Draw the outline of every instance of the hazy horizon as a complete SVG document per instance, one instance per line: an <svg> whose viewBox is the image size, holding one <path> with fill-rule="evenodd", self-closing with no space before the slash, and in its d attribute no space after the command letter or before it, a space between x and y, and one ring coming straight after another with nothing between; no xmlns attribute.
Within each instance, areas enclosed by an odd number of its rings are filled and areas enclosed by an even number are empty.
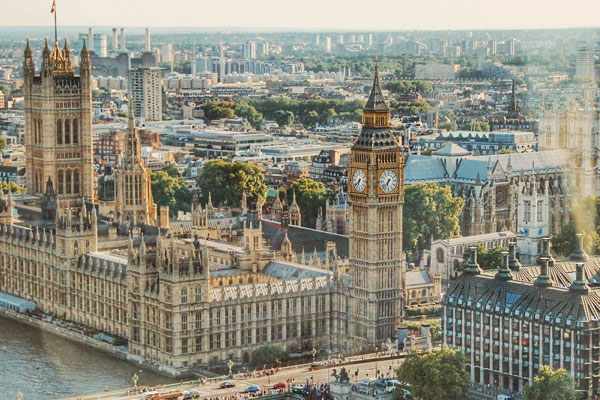
<svg viewBox="0 0 600 400"><path fill-rule="evenodd" d="M472 30L554 29L559 28L594 28L600 26L600 3L592 0L572 0L566 5L554 6L543 0L424 0L407 4L391 0L365 2L336 0L306 0L299 2L284 0L258 0L251 2L236 0L226 4L217 2L207 4L189 0L172 0L168 2L152 0L131 0L127 1L107 0L99 1L57 0L58 24L64 27L94 26L105 27L117 26L134 27L205 29L268 30L341 31ZM0 27L43 27L52 25L53 21L50 11L52 0L6 0L0 18Z"/></svg>

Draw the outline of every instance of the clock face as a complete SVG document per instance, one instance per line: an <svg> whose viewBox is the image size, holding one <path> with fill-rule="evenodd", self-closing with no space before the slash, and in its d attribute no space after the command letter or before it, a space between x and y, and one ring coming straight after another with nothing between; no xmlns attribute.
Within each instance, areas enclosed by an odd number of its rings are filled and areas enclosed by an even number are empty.
<svg viewBox="0 0 600 400"><path fill-rule="evenodd" d="M386 193L390 193L397 189L398 183L398 178L395 172L390 170L386 170L381 174L379 183L381 190Z"/></svg>
<svg viewBox="0 0 600 400"><path fill-rule="evenodd" d="M366 178L365 174L363 170L356 170L352 178L352 184L354 188L357 192L362 192L365 190L366 186Z"/></svg>

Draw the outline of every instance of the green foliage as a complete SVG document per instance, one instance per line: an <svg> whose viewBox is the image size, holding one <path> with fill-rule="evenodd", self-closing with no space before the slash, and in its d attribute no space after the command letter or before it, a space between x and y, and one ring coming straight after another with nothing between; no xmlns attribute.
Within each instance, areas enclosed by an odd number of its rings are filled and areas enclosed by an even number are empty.
<svg viewBox="0 0 600 400"><path fill-rule="evenodd" d="M411 385L412 392L415 398L422 400L462 400L466 398L469 381L468 375L465 369L465 360L463 355L452 349L444 348L429 353L421 354L410 354L397 371L398 379Z"/></svg>
<svg viewBox="0 0 600 400"><path fill-rule="evenodd" d="M252 352L251 359L251 363L254 367L259 369L273 367L286 360L288 356L286 352L280 347L275 345L264 345Z"/></svg>
<svg viewBox="0 0 600 400"><path fill-rule="evenodd" d="M553 236L552 241L552 246L554 250L558 255L567 256L574 252L578 246L576 233L584 233L584 248L587 253L597 254L600 252L600 197L587 197L576 201L572 206L570 211L571 217L569 221L562 226L559 234Z"/></svg>
<svg viewBox="0 0 600 400"><path fill-rule="evenodd" d="M475 131L486 132L490 131L490 125L488 121L486 120L472 120L471 123L471 130Z"/></svg>
<svg viewBox="0 0 600 400"><path fill-rule="evenodd" d="M567 372L563 369L555 370L548 366L542 366L537 374L534 378L532 385L526 387L524 393L524 400L573 400L577 399L577 395L573 381Z"/></svg>
<svg viewBox="0 0 600 400"><path fill-rule="evenodd" d="M151 183L153 199L158 205L169 206L171 215L175 215L179 211L190 211L192 196L183 179L174 167L168 166L160 171L151 173Z"/></svg>
<svg viewBox="0 0 600 400"><path fill-rule="evenodd" d="M275 121L284 126L288 125L296 121L301 123L306 126L314 127L317 123L324 124L334 118L347 121L359 121L362 115L363 101L357 101L329 100L322 99L308 100L298 100L283 96L257 100L252 100L250 104L267 119ZM293 121L291 119L289 112L293 117Z"/></svg>
<svg viewBox="0 0 600 400"><path fill-rule="evenodd" d="M5 194L9 191L12 193L20 194L25 192L25 188L13 182L0 182L0 190L2 190Z"/></svg>
<svg viewBox="0 0 600 400"><path fill-rule="evenodd" d="M289 202L292 198L292 192L295 191L296 195L296 199L300 208L302 217L302 226L315 227L319 208L323 208L328 197L327 190L323 183L314 180L309 178L301 178L295 182L290 188L287 195Z"/></svg>
<svg viewBox="0 0 600 400"><path fill-rule="evenodd" d="M405 95L411 93L417 92L423 95L430 95L433 91L433 86L431 82L418 80L396 80L388 83L384 85L385 88L394 94L399 95Z"/></svg>
<svg viewBox="0 0 600 400"><path fill-rule="evenodd" d="M234 109L235 105L232 102L218 101L210 101L203 106L205 116L209 121L226 118L232 118L236 115Z"/></svg>
<svg viewBox="0 0 600 400"><path fill-rule="evenodd" d="M259 196L265 197L267 188L264 179L264 175L262 169L254 163L231 162L226 160L211 160L204 165L200 174L197 179L197 183L202 193L203 200L207 202L208 194L211 193L213 205L217 206L223 204L234 207L239 207L242 194L245 191L248 198L255 199Z"/></svg>
<svg viewBox="0 0 600 400"><path fill-rule="evenodd" d="M236 103L234 111L237 116L244 118L255 128L258 129L261 127L263 120L263 115L257 111L255 107L246 101L243 100Z"/></svg>
<svg viewBox="0 0 600 400"><path fill-rule="evenodd" d="M480 266L483 270L490 269L496 269L502 266L503 259L502 252L506 250L501 247L497 247L492 249L487 249L484 245L480 244L478 247L477 259Z"/></svg>
<svg viewBox="0 0 600 400"><path fill-rule="evenodd" d="M405 191L405 199L403 219L404 227L404 248L414 253L430 247L432 240L452 238L460 235L460 217L464 203L462 198L454 196L449 186L432 183L427 183L408 186Z"/></svg>

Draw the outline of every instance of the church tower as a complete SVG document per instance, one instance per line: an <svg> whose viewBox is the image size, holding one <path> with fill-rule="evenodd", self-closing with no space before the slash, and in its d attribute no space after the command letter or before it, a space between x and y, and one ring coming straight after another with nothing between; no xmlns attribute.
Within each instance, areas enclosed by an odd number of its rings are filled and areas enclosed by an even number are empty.
<svg viewBox="0 0 600 400"><path fill-rule="evenodd" d="M402 280L403 276L402 221L404 186L403 177L405 161L403 145L390 128L390 111L383 96L379 81L377 65L371 92L363 113L363 127L360 135L352 147L349 174L349 196L352 225L350 232L350 271L352 278L351 300L352 308L350 335L353 339L354 350L372 348L392 337L398 324L402 317Z"/></svg>
<svg viewBox="0 0 600 400"><path fill-rule="evenodd" d="M47 182L51 182L61 204L66 207L79 206L82 198L93 201L95 197L92 156L92 133L91 64L90 55L84 44L80 57L80 75L75 75L71 62L71 54L65 40L64 48L60 49L57 41L51 50L46 43L43 51L41 69L36 73L31 50L28 41L24 54L23 72L24 76L25 126L26 184L29 194L41 196L45 193Z"/></svg>
<svg viewBox="0 0 600 400"><path fill-rule="evenodd" d="M129 105L129 119L127 139L125 150L120 159L116 171L116 191L115 196L117 217L120 222L136 225L144 224L153 225L157 224L157 210L153 200L150 175L145 165L141 155L141 145L139 136L139 132L135 125L135 119L132 102L130 100Z"/></svg>

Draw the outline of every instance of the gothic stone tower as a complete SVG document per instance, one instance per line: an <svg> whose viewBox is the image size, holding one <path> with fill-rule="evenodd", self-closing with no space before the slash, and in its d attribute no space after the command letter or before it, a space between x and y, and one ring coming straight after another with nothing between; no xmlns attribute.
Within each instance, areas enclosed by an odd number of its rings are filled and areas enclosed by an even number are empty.
<svg viewBox="0 0 600 400"><path fill-rule="evenodd" d="M403 147L390 128L390 111L385 101L380 87L377 66L373 86L363 113L363 128L351 151L351 162L349 170L349 197L351 210L352 226L350 233L350 270L352 278L351 301L352 312L350 333L353 340L354 350L373 348L394 335L396 326L402 317L402 289L403 253L402 248L403 172L405 163Z"/></svg>
<svg viewBox="0 0 600 400"><path fill-rule="evenodd" d="M80 76L76 76L71 63L70 52L65 41L65 47L61 50L56 42L51 51L46 41L40 72L36 74L31 48L28 41L24 55L25 138L27 186L29 194L42 195L50 179L62 206L67 207L78 205L83 197L92 201L95 197L93 181L91 99L91 72L90 55L85 46L81 52Z"/></svg>
<svg viewBox="0 0 600 400"><path fill-rule="evenodd" d="M130 100L129 111L129 120L127 140L125 151L120 158L118 166L116 170L116 208L118 220L124 223L128 222L134 225L145 224L157 224L157 210L152 197L151 182L150 175L141 156L141 147L138 130L135 125L135 120L132 103Z"/></svg>

